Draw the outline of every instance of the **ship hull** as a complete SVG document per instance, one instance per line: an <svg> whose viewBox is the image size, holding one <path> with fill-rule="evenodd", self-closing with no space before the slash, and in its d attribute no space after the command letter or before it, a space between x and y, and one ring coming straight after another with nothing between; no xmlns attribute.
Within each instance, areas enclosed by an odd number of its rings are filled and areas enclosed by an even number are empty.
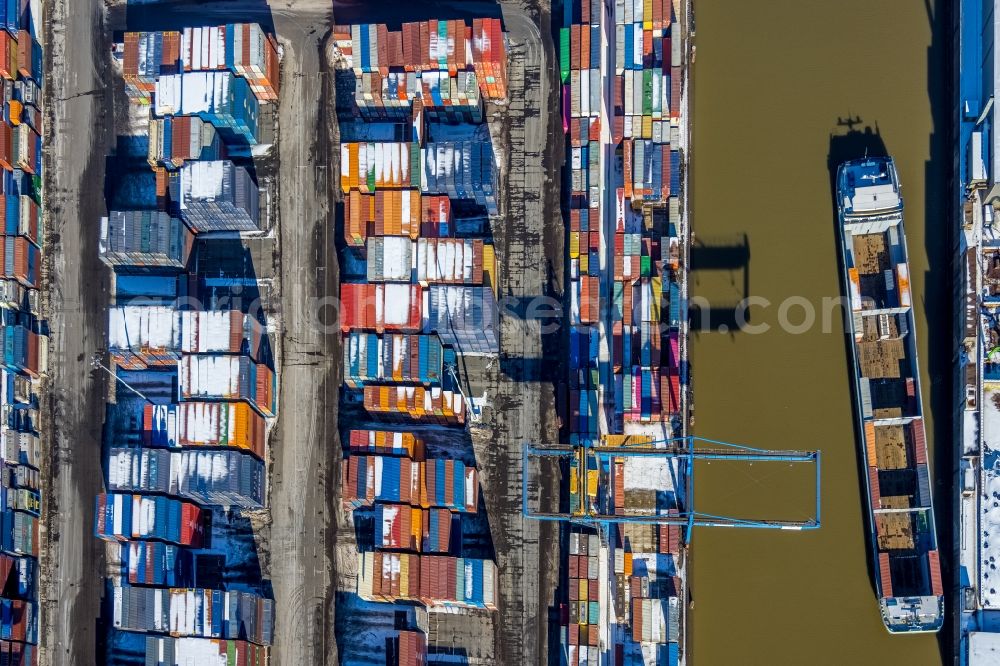
<svg viewBox="0 0 1000 666"><path fill-rule="evenodd" d="M894 163L883 159L848 162L838 169L838 230L847 343L851 368L854 421L863 489L870 560L882 621L889 633L927 633L939 631L943 621L944 609L919 377L919 369L902 206Z"/></svg>

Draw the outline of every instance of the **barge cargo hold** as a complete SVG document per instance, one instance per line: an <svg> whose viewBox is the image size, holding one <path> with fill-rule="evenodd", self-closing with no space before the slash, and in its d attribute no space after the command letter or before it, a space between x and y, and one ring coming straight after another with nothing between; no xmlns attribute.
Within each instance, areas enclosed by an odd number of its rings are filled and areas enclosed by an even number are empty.
<svg viewBox="0 0 1000 666"><path fill-rule="evenodd" d="M845 295L850 300L849 332L854 384L854 406L866 487L869 535L876 586L883 622L891 633L938 631L943 624L944 604L921 399L911 291L898 176L892 158L871 158L843 163L838 169L837 186Z"/></svg>

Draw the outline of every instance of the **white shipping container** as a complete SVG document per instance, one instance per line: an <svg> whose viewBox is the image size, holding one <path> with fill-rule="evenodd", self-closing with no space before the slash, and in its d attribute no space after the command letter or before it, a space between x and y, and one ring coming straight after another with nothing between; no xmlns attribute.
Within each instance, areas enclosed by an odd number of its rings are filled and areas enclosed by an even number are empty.
<svg viewBox="0 0 1000 666"><path fill-rule="evenodd" d="M129 306L109 308L108 342L110 350L130 350L138 352L145 349L175 350L179 348L181 333L181 325L179 313L171 307L159 306Z"/></svg>
<svg viewBox="0 0 1000 666"><path fill-rule="evenodd" d="M620 75L624 72L625 62L625 26L620 20L615 29L615 71L616 75ZM620 2L623 0L617 0Z"/></svg>
<svg viewBox="0 0 1000 666"><path fill-rule="evenodd" d="M599 69L590 69L590 93L591 97L589 106L591 111L590 115L595 116L600 115L602 105L601 100L603 89Z"/></svg>
<svg viewBox="0 0 1000 666"><path fill-rule="evenodd" d="M652 71L651 82L652 80L652 114L654 118L660 118L662 110L661 100L663 92L663 86L662 71L655 67Z"/></svg>
<svg viewBox="0 0 1000 666"><path fill-rule="evenodd" d="M633 104L634 70L627 70L624 74L624 109L627 122L629 117L633 115ZM631 131L625 135L631 135Z"/></svg>
<svg viewBox="0 0 1000 666"><path fill-rule="evenodd" d="M580 70L572 70L570 75L571 113L572 117L579 117L581 114L581 83Z"/></svg>
<svg viewBox="0 0 1000 666"><path fill-rule="evenodd" d="M634 25L633 33L632 62L636 67L641 68L643 64L643 39L644 33L641 24L638 23ZM636 69L633 71L641 72L641 69Z"/></svg>

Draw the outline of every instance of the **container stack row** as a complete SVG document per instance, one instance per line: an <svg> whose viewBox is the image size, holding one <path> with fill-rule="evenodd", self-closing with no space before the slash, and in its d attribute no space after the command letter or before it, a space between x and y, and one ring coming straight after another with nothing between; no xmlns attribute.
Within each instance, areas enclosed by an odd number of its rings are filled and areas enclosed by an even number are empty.
<svg viewBox="0 0 1000 666"><path fill-rule="evenodd" d="M237 23L220 26L186 28L180 31L127 32L115 51L121 57L126 91L133 101L142 104L150 104L160 78L194 72L227 71L242 79L252 93L261 102L277 101L279 88L279 47L275 36L265 32L258 23Z"/></svg>
<svg viewBox="0 0 1000 666"><path fill-rule="evenodd" d="M404 91L410 102L415 97L420 98L426 108L447 112L447 98L426 93L418 88L442 81L435 75L446 74L451 79L460 79L459 74L472 74L466 81L478 87L480 95L486 100L499 101L507 98L507 61L506 46L500 18L476 18L471 25L462 20L437 20L403 23L399 31L388 30L386 24L364 24L334 27L334 36L337 46L359 81L375 81L374 85L355 87L358 111L374 114L381 118L387 117L394 105L383 100L397 96L384 94L390 89L383 83L391 78L415 82ZM393 74L414 74L414 78L392 77ZM466 119L447 115L446 119L453 122ZM379 76L365 79L366 74Z"/></svg>
<svg viewBox="0 0 1000 666"><path fill-rule="evenodd" d="M680 415L681 368L679 354L680 317L684 308L680 300L680 152L681 34L671 1L618 0L615 5L615 66L613 93L614 125L612 135L616 158L622 164L622 182L616 183L614 236L609 243L612 277L608 306L612 329L611 352L614 375L614 419L619 428L628 423L669 423Z"/></svg>
<svg viewBox="0 0 1000 666"><path fill-rule="evenodd" d="M568 440L574 444L599 436L602 374L598 361L600 344L601 296L604 283L601 273L602 160L601 133L601 110L603 95L601 18L605 9L599 0L578 0L564 4L564 19L559 38L563 128L568 136L564 183L569 275L567 290L570 328L568 338L569 355L567 367L569 375L564 394L560 396ZM570 502L572 511L580 511L583 489L578 486L576 474L571 474ZM572 462L574 473L579 462L575 457Z"/></svg>
<svg viewBox="0 0 1000 666"><path fill-rule="evenodd" d="M423 555L374 551L358 553L358 595L365 600L390 602L403 601L419 602L429 606L445 606L496 609L498 594L498 576L496 564L488 560L432 555Z"/></svg>
<svg viewBox="0 0 1000 666"><path fill-rule="evenodd" d="M238 354L258 362L265 350L265 333L261 324L253 317L238 310L194 311L183 311L170 307L154 305L126 305L109 308L108 347L114 362L120 366L132 369L174 364L184 355L201 354Z"/></svg>
<svg viewBox="0 0 1000 666"><path fill-rule="evenodd" d="M632 523L618 525L612 552L614 578L612 588L616 618L619 623L628 627L629 640L623 642L622 651L630 646L633 651L643 645L652 645L656 654L666 658L662 663L673 664L677 663L677 645L680 634L681 603L678 596L681 586L676 565L680 547L680 527L675 525L642 525Z"/></svg>
<svg viewBox="0 0 1000 666"><path fill-rule="evenodd" d="M249 592L183 588L119 587L113 589L112 610L112 623L117 629L146 633L209 638L236 639L244 638L261 645L269 645L273 640L274 616L274 601Z"/></svg>
<svg viewBox="0 0 1000 666"><path fill-rule="evenodd" d="M373 333L351 332L344 341L344 381L349 388L363 388L366 383L393 382L412 382L427 386L440 385L443 377L443 370L446 351L437 336L396 334L380 336Z"/></svg>
<svg viewBox="0 0 1000 666"><path fill-rule="evenodd" d="M482 559L473 531L479 523L479 478L464 425L476 416L458 378L461 356L499 353L498 264L489 221L499 212L500 172L485 122L492 105L507 100L506 44L499 19L405 22L397 32L377 23L333 27L339 86L354 92L353 100L337 99L341 133L341 189L344 203L341 253L340 320L343 348L342 415L361 410L360 423L344 416L341 498L359 534L357 599L382 603L388 613L407 604L494 609L497 603L497 572L495 563ZM386 663L410 665L427 663L426 635L410 628L386 643Z"/></svg>
<svg viewBox="0 0 1000 666"><path fill-rule="evenodd" d="M611 320L612 336L610 347L614 380L615 420L619 422L651 423L668 422L680 412L680 331L679 274L673 266L670 249L678 240L676 222L670 220L667 205L644 205L637 207L619 187L616 193L617 205L613 245L611 293L608 308Z"/></svg>
<svg viewBox="0 0 1000 666"><path fill-rule="evenodd" d="M0 2L0 150L0 307L0 341L3 351L0 373L0 576L0 662L30 666L38 663L39 606L38 593L39 520L42 511L40 473L42 457L39 414L39 386L47 365L47 325L40 317L38 290L46 241L42 203L43 79L43 52L37 31L43 18L32 14L32 4L18 0Z"/></svg>
<svg viewBox="0 0 1000 666"><path fill-rule="evenodd" d="M682 32L676 17L681 6L672 0L617 0L608 6L597 0L573 0L565 3L559 37L563 129L567 137L564 177L569 319L567 386L560 398L565 437L577 453L569 462L569 511L628 516L631 520L664 512L680 515L675 495L652 480L660 459L637 459L639 488L626 487L625 458L579 455L582 445L618 448L627 437L644 436L644 447L681 432L681 342L683 317L681 244ZM611 543L604 542L604 534L573 526L564 566L567 599L560 622L562 648L572 666L588 664L678 663L679 609L674 555L680 553L680 527L610 522ZM613 560L602 577L596 565L603 553ZM608 616L599 600L606 599L611 611Z"/></svg>
<svg viewBox="0 0 1000 666"><path fill-rule="evenodd" d="M145 663L150 666L180 666L192 664L226 664L226 666L259 666L268 663L268 649L243 639L238 640L205 638L160 636L147 635L144 644Z"/></svg>
<svg viewBox="0 0 1000 666"><path fill-rule="evenodd" d="M107 349L116 379L104 414L105 492L96 499L95 534L115 549L121 572L109 578L107 658L145 653L145 663L170 665L198 663L265 664L273 638L274 602L265 596L268 585L254 565L253 532L238 512L267 507L267 433L277 411L273 354L266 321L240 293L263 291L246 259L236 269L229 257L245 247L240 235L261 231L262 210L250 147L262 145L279 87L279 49L276 39L257 24L244 23L126 34L116 50L130 103L131 124L149 132L124 159L129 166L108 186L110 214L101 223L100 257L112 270Z"/></svg>
<svg viewBox="0 0 1000 666"><path fill-rule="evenodd" d="M457 512L476 513L478 506L478 471L474 468L454 459L438 459L416 460L403 457L353 455L342 466L342 498L346 508L353 509L381 502L401 503L424 508L444 508Z"/></svg>
<svg viewBox="0 0 1000 666"><path fill-rule="evenodd" d="M599 597L601 585L598 566L599 540L598 535L571 531L569 535L569 550L567 572L567 603L562 608L562 642L566 645L570 664L598 664L600 610Z"/></svg>

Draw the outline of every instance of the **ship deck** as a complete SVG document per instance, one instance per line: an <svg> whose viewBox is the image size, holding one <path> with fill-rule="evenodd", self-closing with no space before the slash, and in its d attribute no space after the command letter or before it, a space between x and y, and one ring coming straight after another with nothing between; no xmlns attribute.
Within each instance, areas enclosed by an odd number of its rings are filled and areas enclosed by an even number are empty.
<svg viewBox="0 0 1000 666"><path fill-rule="evenodd" d="M856 417L864 434L868 510L873 529L870 538L885 623L890 631L933 631L940 627L942 598L925 437L922 415L904 232L898 210L893 214L844 218L843 245L848 290L854 315L849 343L853 346L854 370L858 396Z"/></svg>
<svg viewBox="0 0 1000 666"><path fill-rule="evenodd" d="M899 235L895 227L891 227L885 230L867 233L847 233L845 238L849 252L849 264L862 312L866 312L893 309L899 310L909 307L908 271L905 260L905 249L900 242Z"/></svg>

